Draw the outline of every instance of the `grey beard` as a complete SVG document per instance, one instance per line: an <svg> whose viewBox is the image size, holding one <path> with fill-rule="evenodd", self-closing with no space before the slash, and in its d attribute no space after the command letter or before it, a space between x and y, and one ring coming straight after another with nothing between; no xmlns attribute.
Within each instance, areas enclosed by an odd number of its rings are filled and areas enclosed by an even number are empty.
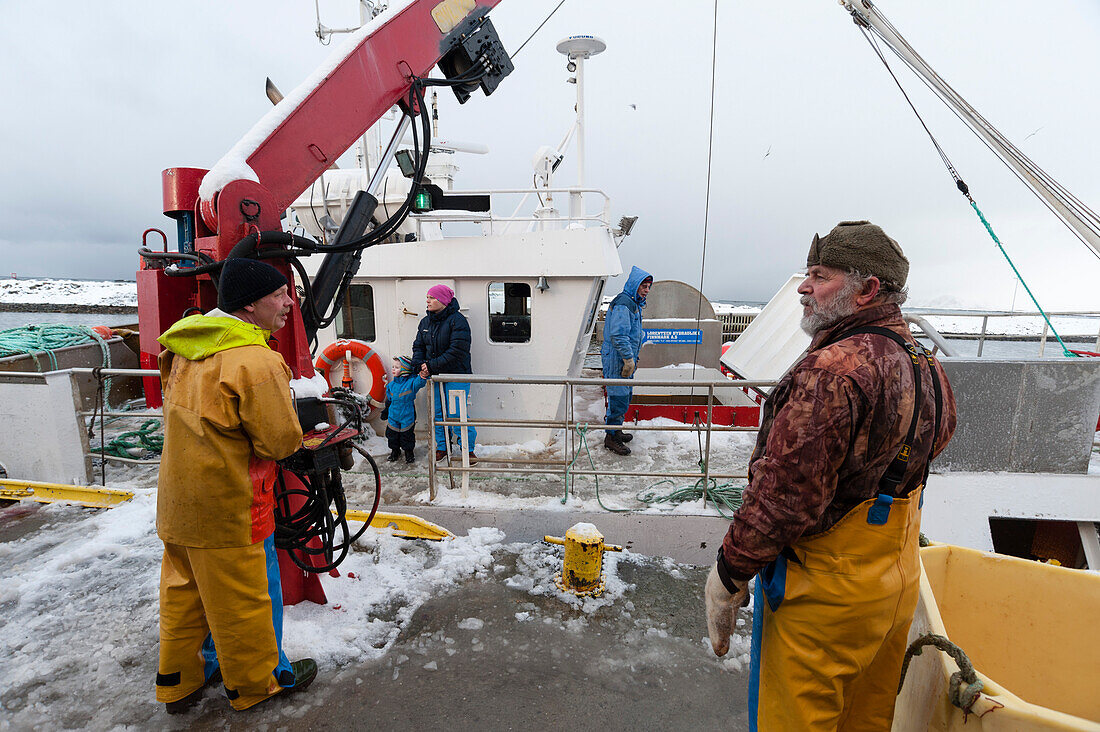
<svg viewBox="0 0 1100 732"><path fill-rule="evenodd" d="M811 313L802 317L800 326L804 332L812 336L824 329L855 313L857 309L853 297L858 288L858 282L855 287L849 286L837 292L832 300L819 306L808 295L802 297L800 301L802 305L811 307Z"/></svg>

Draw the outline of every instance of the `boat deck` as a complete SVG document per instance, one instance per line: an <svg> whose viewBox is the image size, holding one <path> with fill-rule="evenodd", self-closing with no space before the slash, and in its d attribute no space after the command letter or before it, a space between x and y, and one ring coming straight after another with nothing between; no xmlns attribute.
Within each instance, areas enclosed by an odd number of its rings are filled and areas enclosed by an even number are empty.
<svg viewBox="0 0 1100 732"><path fill-rule="evenodd" d="M0 511L0 663L12 671L0 697L4 726L70 728L130 726L146 729L384 728L446 726L500 730L546 727L573 730L672 729L747 729L747 637L737 637L728 659L715 659L706 640L702 592L706 569L631 553L606 555L607 592L602 598L580 600L557 592L550 580L560 565L561 548L539 543L507 543L498 529L478 529L445 544L366 535L341 568L341 578L322 577L330 603L324 607L305 603L287 609L284 640L289 657L316 656L321 672L305 694L272 699L245 713L232 712L220 689L213 687L190 713L170 718L152 696L156 664L156 594L160 547L151 522L155 496L145 492L132 503L109 511L57 506L26 508L23 504ZM751 621L746 611L739 630L746 634Z"/></svg>

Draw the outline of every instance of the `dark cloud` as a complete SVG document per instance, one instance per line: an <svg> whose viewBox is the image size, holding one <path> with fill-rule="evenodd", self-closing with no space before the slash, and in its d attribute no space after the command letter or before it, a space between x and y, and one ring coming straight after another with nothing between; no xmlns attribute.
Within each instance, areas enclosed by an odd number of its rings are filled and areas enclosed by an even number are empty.
<svg viewBox="0 0 1100 732"><path fill-rule="evenodd" d="M472 188L529 186L531 153L542 144L556 145L570 125L574 90L554 43L573 32L601 35L609 49L588 64L586 183L612 195L612 215L639 215L639 223L620 251L627 266L636 261L664 277L699 283L704 215L708 215L705 293L714 298L765 299L800 265L810 236L845 218L871 218L900 240L913 261L913 298L1007 307L1014 287L1010 273L966 203L957 193L916 120L859 33L836 3L808 0L784 4L720 3L712 154L709 158L712 6L646 2L566 3L516 59L516 72L488 100L479 95L462 107L441 93L443 137L489 143L490 157L460 156L460 185ZM0 253L7 269L47 276L130 276L141 231L150 226L173 227L160 213L160 170L179 165L211 166L268 108L262 81L270 75L286 93L310 74L329 52L315 41L313 3L196 0L186 3L119 2L93 5L69 2L8 4L0 37L1 90L8 103L0 127L8 151L0 184ZM938 6L893 2L880 6L923 55L989 119L1087 203L1100 204L1093 123L1099 112L1092 74L1100 65L1100 9L1085 0L1060 6L1058 27L1037 23L1034 3L977 0ZM913 77L895 64L899 75L1040 295L1057 307L1087 306L1100 265ZM558 3L547 0L507 0L494 10L494 21L508 48L515 49ZM336 27L355 24L355 2L322 2L324 24ZM576 181L575 152L559 168L558 185ZM706 206L708 164L711 172L709 215Z"/></svg>

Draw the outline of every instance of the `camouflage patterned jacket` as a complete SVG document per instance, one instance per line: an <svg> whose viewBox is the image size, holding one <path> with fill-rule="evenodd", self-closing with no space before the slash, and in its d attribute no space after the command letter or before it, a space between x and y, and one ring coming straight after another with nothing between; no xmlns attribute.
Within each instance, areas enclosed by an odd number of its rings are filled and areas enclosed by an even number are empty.
<svg viewBox="0 0 1100 732"><path fill-rule="evenodd" d="M816 535L830 528L855 506L879 493L878 482L904 441L913 412L915 390L911 360L898 344L882 335L860 334L823 347L834 336L864 326L886 327L912 342L913 338L896 305L876 305L858 312L815 335L807 355L782 378L764 406L761 428L750 465L749 485L723 543L723 554L731 576L744 582L801 537ZM904 496L919 486L933 445L935 397L928 365L922 361L922 404L911 457L897 493ZM956 426L955 399L941 366L935 361L943 392L941 423L935 446L937 455L946 446Z"/></svg>

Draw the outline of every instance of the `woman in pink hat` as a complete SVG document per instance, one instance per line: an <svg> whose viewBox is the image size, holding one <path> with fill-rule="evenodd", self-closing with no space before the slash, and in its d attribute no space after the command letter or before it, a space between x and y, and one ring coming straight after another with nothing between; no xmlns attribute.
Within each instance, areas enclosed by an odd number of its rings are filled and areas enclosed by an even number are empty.
<svg viewBox="0 0 1100 732"><path fill-rule="evenodd" d="M426 300L427 315L421 320L412 351L412 360L425 378L435 374L472 374L470 350L471 344L471 329L465 316L460 313L459 304L452 289L439 283L428 290ZM459 391L469 405L470 384L453 382L440 385L445 393L441 400L437 389L435 403L435 420L440 421L444 420L443 403L447 405L446 419L457 419L458 413L452 410L452 394ZM436 426L435 431L435 460L442 460L446 455L445 436L443 426ZM468 445L462 445L469 453L470 463L475 464L476 429L468 426ZM461 441L462 428L454 431Z"/></svg>

